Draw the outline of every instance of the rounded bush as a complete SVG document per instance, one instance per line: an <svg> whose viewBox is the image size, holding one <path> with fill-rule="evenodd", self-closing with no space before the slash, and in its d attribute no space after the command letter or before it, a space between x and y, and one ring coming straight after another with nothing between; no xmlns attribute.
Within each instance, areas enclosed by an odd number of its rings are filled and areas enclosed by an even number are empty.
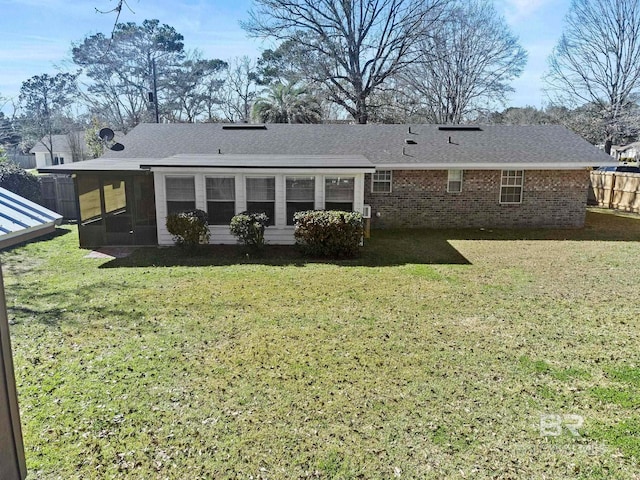
<svg viewBox="0 0 640 480"><path fill-rule="evenodd" d="M254 250L259 250L263 248L265 244L264 234L265 228L269 221L269 217L264 213L256 213L243 212L231 218L230 227L230 232L245 246Z"/></svg>
<svg viewBox="0 0 640 480"><path fill-rule="evenodd" d="M306 255L336 258L347 257L353 257L358 254L363 235L363 219L361 214L357 212L333 211L305 211L294 214L296 243Z"/></svg>
<svg viewBox="0 0 640 480"><path fill-rule="evenodd" d="M194 247L203 243L208 243L210 236L207 219L207 213L201 210L193 210L167 215L166 225L168 232L172 234L176 244L189 247Z"/></svg>

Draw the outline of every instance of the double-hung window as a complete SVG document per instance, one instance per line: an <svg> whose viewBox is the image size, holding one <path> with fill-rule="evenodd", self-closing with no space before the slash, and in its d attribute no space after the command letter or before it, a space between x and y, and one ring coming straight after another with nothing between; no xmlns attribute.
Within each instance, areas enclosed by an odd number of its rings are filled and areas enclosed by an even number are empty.
<svg viewBox="0 0 640 480"><path fill-rule="evenodd" d="M195 178L192 176L169 176L165 178L167 213L173 214L196 209L195 192Z"/></svg>
<svg viewBox="0 0 640 480"><path fill-rule="evenodd" d="M269 219L268 225L275 225L275 177L246 177L246 184L247 211L251 213L265 213Z"/></svg>
<svg viewBox="0 0 640 480"><path fill-rule="evenodd" d="M500 204L521 204L523 195L524 170L503 170L501 174Z"/></svg>
<svg viewBox="0 0 640 480"><path fill-rule="evenodd" d="M355 181L354 177L327 177L325 180L325 209L330 210L353 211L354 193L354 185Z"/></svg>
<svg viewBox="0 0 640 480"><path fill-rule="evenodd" d="M208 222L211 225L229 225L232 218L235 214L235 177L206 177L207 208Z"/></svg>
<svg viewBox="0 0 640 480"><path fill-rule="evenodd" d="M392 190L392 170L381 170L373 173L372 176L372 193L390 193Z"/></svg>
<svg viewBox="0 0 640 480"><path fill-rule="evenodd" d="M447 192L452 193L461 193L462 189L463 170L448 170Z"/></svg>
<svg viewBox="0 0 640 480"><path fill-rule="evenodd" d="M294 225L293 217L296 212L305 211L314 209L315 193L315 177L286 177L286 205L287 225Z"/></svg>

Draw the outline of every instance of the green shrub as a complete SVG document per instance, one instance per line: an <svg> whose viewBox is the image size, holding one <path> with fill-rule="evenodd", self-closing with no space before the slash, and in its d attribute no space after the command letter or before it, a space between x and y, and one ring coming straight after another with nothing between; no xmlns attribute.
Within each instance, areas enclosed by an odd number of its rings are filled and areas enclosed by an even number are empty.
<svg viewBox="0 0 640 480"><path fill-rule="evenodd" d="M167 216L166 225L168 232L172 234L177 245L188 247L194 247L202 243L208 243L210 236L207 220L207 213L201 210L196 209L175 214L171 214Z"/></svg>
<svg viewBox="0 0 640 480"><path fill-rule="evenodd" d="M336 258L345 257L353 257L358 254L363 234L363 219L361 214L356 212L334 211L307 211L294 214L296 243L300 246L305 254L313 256L320 256Z"/></svg>
<svg viewBox="0 0 640 480"><path fill-rule="evenodd" d="M265 213L256 213L242 212L232 218L230 225L230 232L245 246L253 250L259 250L263 248L265 244L264 233L266 225L268 224L269 218Z"/></svg>
<svg viewBox="0 0 640 480"><path fill-rule="evenodd" d="M37 203L41 203L41 194L40 179L19 166L10 162L2 162L0 165L0 187L4 188L27 199Z"/></svg>

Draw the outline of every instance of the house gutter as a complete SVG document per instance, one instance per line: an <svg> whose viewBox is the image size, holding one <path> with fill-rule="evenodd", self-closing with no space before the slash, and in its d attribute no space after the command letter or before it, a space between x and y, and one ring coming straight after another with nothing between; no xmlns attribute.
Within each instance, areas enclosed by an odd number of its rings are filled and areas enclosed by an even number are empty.
<svg viewBox="0 0 640 480"><path fill-rule="evenodd" d="M593 163L502 163L495 162L491 163L456 163L450 162L428 163L378 163L374 162L376 166L376 170L447 170L451 169L470 170L574 170L591 169L595 166L617 166L618 162L600 162L596 165Z"/></svg>

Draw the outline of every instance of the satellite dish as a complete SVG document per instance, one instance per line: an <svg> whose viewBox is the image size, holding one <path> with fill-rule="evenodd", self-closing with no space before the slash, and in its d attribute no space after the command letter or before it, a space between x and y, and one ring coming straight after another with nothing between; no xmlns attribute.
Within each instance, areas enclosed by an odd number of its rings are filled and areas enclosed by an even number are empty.
<svg viewBox="0 0 640 480"><path fill-rule="evenodd" d="M113 139L115 135L113 130L109 128L102 128L99 132L98 136L105 142L113 140Z"/></svg>
<svg viewBox="0 0 640 480"><path fill-rule="evenodd" d="M116 151L123 151L125 148L123 144L119 143L114 143L110 148L111 150Z"/></svg>

